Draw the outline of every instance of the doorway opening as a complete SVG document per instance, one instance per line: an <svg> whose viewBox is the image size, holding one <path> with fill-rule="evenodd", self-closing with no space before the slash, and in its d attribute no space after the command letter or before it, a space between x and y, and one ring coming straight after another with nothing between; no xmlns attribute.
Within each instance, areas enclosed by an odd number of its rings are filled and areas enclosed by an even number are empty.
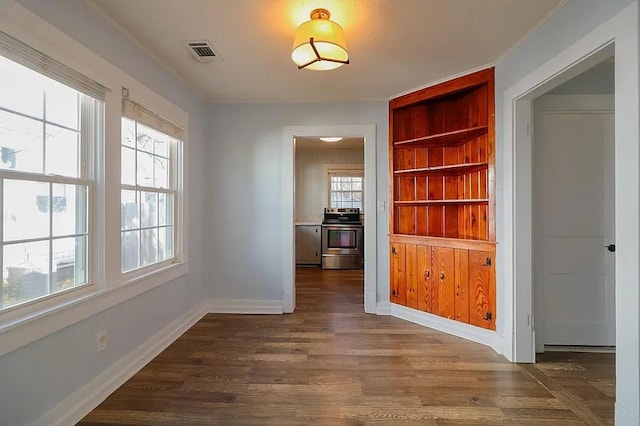
<svg viewBox="0 0 640 426"><path fill-rule="evenodd" d="M296 230L301 237L303 229L296 229L296 225L305 226L304 232L309 231L312 246L317 247L318 241L315 231L320 231L324 207L329 207L331 192L329 185L330 179L329 170L338 173L342 170L348 170L352 175L360 167L362 176L362 193L359 207L364 211L364 269L359 273L364 275L364 311L368 313L376 313L376 231L377 227L376 210L376 133L374 125L339 125L337 126L297 126L285 127L283 133L283 232L285 252L283 270L283 312L294 312L296 305L296 263L300 263L300 251L296 249ZM338 159L345 156L338 154L303 154L298 158L297 147L317 143L319 137L340 135L347 140L359 141L364 150L359 155L359 162L355 160L347 162ZM312 168L317 169L315 179L311 170L311 183L305 182L304 173L299 173L296 166L298 161L317 164ZM312 263L317 261L317 255L322 261L322 252L318 253L315 250L304 255L310 257ZM354 197L334 194L334 196L346 201ZM326 156L332 157L327 163ZM304 201L311 196L313 200ZM354 151L353 158L358 158ZM303 250L298 242L298 249ZM309 190L301 190L305 186Z"/></svg>
<svg viewBox="0 0 640 426"><path fill-rule="evenodd" d="M363 311L364 279L363 232L365 228L364 191L364 138L350 138L337 136L333 138L296 137L294 146L295 182L294 189L295 251L296 274L295 279L297 310L345 311L344 303L352 303L351 310Z"/></svg>
<svg viewBox="0 0 640 426"><path fill-rule="evenodd" d="M614 182L615 102L615 59L613 55L533 100L532 182L533 303L535 350L537 354L547 351L615 352L615 187Z"/></svg>

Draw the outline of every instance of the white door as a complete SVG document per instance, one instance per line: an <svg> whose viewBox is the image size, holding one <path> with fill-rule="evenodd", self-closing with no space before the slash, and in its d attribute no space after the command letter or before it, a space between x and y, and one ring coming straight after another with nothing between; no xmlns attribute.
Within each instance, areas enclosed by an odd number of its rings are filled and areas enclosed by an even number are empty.
<svg viewBox="0 0 640 426"><path fill-rule="evenodd" d="M545 345L571 345L610 346L615 345L614 255L605 246L614 243L614 166L613 162L614 142L614 115L612 110L544 109L545 102L543 98L536 103L533 152L534 195L533 199L534 283L534 324L537 351L541 351Z"/></svg>

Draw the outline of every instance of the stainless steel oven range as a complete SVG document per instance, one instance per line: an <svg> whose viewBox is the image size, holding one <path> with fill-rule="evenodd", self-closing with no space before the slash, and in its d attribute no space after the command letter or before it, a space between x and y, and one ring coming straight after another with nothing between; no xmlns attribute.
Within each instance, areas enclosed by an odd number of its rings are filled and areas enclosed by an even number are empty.
<svg viewBox="0 0 640 426"><path fill-rule="evenodd" d="M363 231L363 227L360 217L359 208L325 208L322 226L322 269L363 269L363 242L364 238Z"/></svg>

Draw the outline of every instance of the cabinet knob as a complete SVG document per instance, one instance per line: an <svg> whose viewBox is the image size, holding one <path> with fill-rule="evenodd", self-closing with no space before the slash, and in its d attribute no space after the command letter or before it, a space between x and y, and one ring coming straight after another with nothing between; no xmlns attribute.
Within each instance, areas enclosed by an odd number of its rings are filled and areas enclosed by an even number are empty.
<svg viewBox="0 0 640 426"><path fill-rule="evenodd" d="M443 280L445 279L445 275L444 272L441 272L440 275L440 279Z"/></svg>
<svg viewBox="0 0 640 426"><path fill-rule="evenodd" d="M430 279L430 270L426 270L425 273L425 279Z"/></svg>
<svg viewBox="0 0 640 426"><path fill-rule="evenodd" d="M392 254L395 254L393 255L397 254L396 248L394 247L392 247Z"/></svg>

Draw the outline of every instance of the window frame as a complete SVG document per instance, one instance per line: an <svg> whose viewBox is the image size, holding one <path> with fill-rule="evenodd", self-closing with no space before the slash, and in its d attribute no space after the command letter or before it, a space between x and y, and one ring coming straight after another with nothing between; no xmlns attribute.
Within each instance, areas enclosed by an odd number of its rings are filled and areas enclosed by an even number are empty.
<svg viewBox="0 0 640 426"><path fill-rule="evenodd" d="M48 274L47 293L6 307L0 306L0 325L24 316L28 316L75 297L94 291L95 285L94 273L96 241L95 230L96 173L95 162L95 154L103 143L104 135L98 130L103 128L105 117L105 100L94 98L84 90L79 90L75 77L90 80L63 64L51 59L53 71L43 72L28 60L45 55L38 51L16 40L16 50L23 48L24 57L11 51L0 50L0 57L22 66L46 78L73 90L77 93L78 129L74 129L64 124L47 119L47 95L43 95L43 117L35 116L0 105L0 110L8 114L36 121L43 128L42 139L42 172L36 172L7 169L0 169L0 202L4 197L4 184L6 180L22 182L43 183L48 185L49 209L52 209L53 191L54 185L73 185L86 188L86 198L84 208L85 220L85 231L62 235L54 235L52 213L48 214L49 226L48 235L44 236L3 241L4 211L0 212L0 271L4 278L4 247L19 244L35 242L46 242L48 246ZM53 292L54 253L53 248L54 241L79 236L86 236L85 251L85 282L68 288ZM78 132L78 177L47 173L46 169L47 157L47 136L45 130L49 126ZM67 82L62 78L56 78L59 71L70 70ZM3 43L7 43L6 33L1 35ZM0 302L4 296L0 287Z"/></svg>
<svg viewBox="0 0 640 426"><path fill-rule="evenodd" d="M333 191L331 187L331 176L342 177L360 177L362 186L360 191L361 195L361 201L360 214L364 214L365 199L364 201L365 192L364 187L365 183L364 168L363 164L356 164L336 165L330 164L325 166L325 173L324 173L326 181L325 185L327 206L332 208L331 199L331 195ZM344 192L343 190L338 192Z"/></svg>
<svg viewBox="0 0 640 426"><path fill-rule="evenodd" d="M124 271L122 263L122 241L123 231L121 214L119 222L120 261L118 263L123 283L132 282L138 278L153 274L183 261L185 240L183 224L184 207L183 203L184 195L184 174L185 164L184 147L187 134L187 129L176 120L169 119L170 115L166 115L151 108L144 103L130 100L130 90L123 87L123 102L130 102L141 108L147 113L152 115L172 126L180 127L181 137L169 136L176 140L170 147L168 160L169 166L169 188L150 187L137 184L137 166L136 170L136 184L132 185L122 183L121 174L119 176L119 205L122 206L122 191L127 190L137 192L148 192L172 194L174 198L173 205L173 256L164 260ZM121 118L121 124L124 117L133 121L137 126L138 120L128 117L122 111ZM141 124L166 135L163 131L146 123ZM120 130L120 143L118 147L122 153L122 124ZM136 165L138 149L137 144L133 149L136 154ZM160 229L158 224L150 228ZM137 230L141 231L144 227L140 226ZM122 167L122 160L120 156L120 164Z"/></svg>

